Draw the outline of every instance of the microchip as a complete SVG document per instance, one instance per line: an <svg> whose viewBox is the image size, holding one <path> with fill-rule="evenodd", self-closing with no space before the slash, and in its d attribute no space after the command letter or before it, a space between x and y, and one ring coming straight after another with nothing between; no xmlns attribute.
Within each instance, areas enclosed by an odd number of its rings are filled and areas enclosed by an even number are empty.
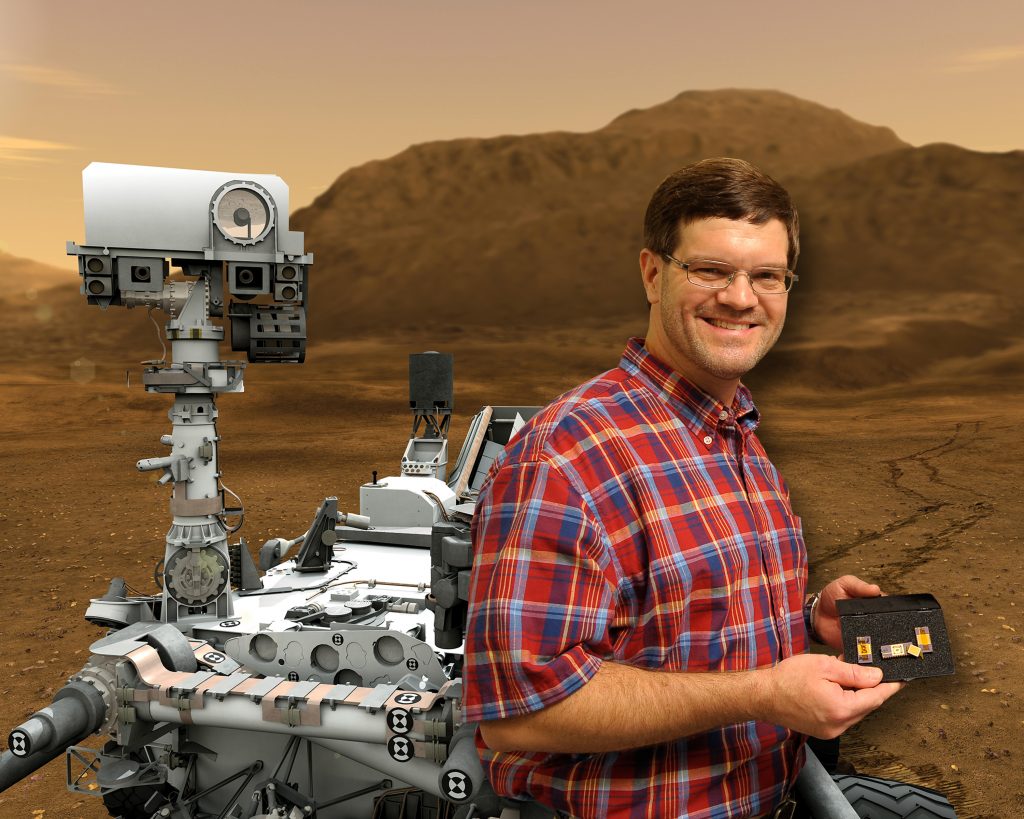
<svg viewBox="0 0 1024 819"><path fill-rule="evenodd" d="M891 656L894 657L901 657L906 655L906 644L902 643L893 643L890 647L892 653Z"/></svg>
<svg viewBox="0 0 1024 819"><path fill-rule="evenodd" d="M917 645L909 642L906 646L906 652L910 655L918 658L922 656L922 649Z"/></svg>
<svg viewBox="0 0 1024 819"><path fill-rule="evenodd" d="M915 630L917 644L923 653L933 653L933 648L930 633L928 627L917 627Z"/></svg>
<svg viewBox="0 0 1024 819"><path fill-rule="evenodd" d="M870 636L857 636L858 664L869 664L873 662L873 656Z"/></svg>
<svg viewBox="0 0 1024 819"><path fill-rule="evenodd" d="M893 649L892 645L883 645L880 647L880 651L882 659L890 659L894 656L892 648Z"/></svg>

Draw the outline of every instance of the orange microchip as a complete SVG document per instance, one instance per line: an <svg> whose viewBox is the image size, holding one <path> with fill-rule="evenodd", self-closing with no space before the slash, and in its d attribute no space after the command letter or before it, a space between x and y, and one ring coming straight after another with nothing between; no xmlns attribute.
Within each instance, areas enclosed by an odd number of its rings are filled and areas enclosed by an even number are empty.
<svg viewBox="0 0 1024 819"><path fill-rule="evenodd" d="M870 636L857 636L858 663L863 664L870 664L873 660L871 641Z"/></svg>

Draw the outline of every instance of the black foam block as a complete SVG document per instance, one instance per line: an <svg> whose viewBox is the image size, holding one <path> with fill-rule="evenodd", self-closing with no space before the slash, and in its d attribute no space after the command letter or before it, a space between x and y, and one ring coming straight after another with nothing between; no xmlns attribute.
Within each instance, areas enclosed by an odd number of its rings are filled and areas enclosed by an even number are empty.
<svg viewBox="0 0 1024 819"><path fill-rule="evenodd" d="M869 637L871 642L872 665L883 669L883 681L906 680L954 674L953 656L940 604L931 593L841 600L837 601L846 662L858 663L858 637ZM884 659L881 648L886 645L903 644L918 645L916 628L928 628L932 650L917 657L908 654Z"/></svg>

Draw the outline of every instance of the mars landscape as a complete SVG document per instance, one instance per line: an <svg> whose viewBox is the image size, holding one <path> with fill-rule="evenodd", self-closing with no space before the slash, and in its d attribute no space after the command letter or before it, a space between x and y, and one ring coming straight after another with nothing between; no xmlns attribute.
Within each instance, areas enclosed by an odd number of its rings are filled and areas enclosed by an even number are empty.
<svg viewBox="0 0 1024 819"><path fill-rule="evenodd" d="M934 787L952 800L961 819L1010 819L1024 814L1024 603L1022 572L1020 429L1024 423L1024 305L1018 285L1024 275L1024 247L1019 228L1024 152L982 153L944 144L911 147L890 130L776 91L686 92L656 107L625 113L597 131L432 142L349 170L290 220L316 258L311 274L309 352L304 366L249 366L245 393L219 401L223 481L246 502L244 536L254 551L269 537L299 535L323 496L338 495L340 509L356 511L358 486L372 473L395 474L409 430L407 354L432 348L455 353L454 451L481 404L539 404L616 363L628 336L643 334L647 316L637 268L642 215L652 189L670 171L705 156L748 158L789 187L801 212L802 252L787 325L779 345L747 380L763 414L760 437L789 482L809 547L812 590L847 572L880 584L887 593L932 592L942 605L955 649L956 675L917 681L844 737L842 756L859 771ZM102 312L85 304L75 273L0 253L3 358L0 388L0 594L7 617L0 621L2 734L40 707L81 666L100 630L81 619L89 598L104 593L111 575L147 591L163 549L169 491L135 470L135 461L158 453L168 400L142 391L139 362L159 355L158 335L143 310ZM0 796L0 817L104 817L103 802L65 791L61 759Z"/></svg>

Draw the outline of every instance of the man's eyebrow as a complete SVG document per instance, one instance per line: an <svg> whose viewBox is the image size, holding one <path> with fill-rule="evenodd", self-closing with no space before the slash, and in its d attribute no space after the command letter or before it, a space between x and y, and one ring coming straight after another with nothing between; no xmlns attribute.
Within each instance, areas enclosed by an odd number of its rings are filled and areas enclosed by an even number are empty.
<svg viewBox="0 0 1024 819"><path fill-rule="evenodd" d="M698 261L703 261L716 262L729 265L743 269L742 265L739 265L716 256L696 253L686 257L682 257L681 261L692 263ZM773 268L774 269L788 269L788 261L783 261L774 263L768 262L764 262L752 265L751 269Z"/></svg>

